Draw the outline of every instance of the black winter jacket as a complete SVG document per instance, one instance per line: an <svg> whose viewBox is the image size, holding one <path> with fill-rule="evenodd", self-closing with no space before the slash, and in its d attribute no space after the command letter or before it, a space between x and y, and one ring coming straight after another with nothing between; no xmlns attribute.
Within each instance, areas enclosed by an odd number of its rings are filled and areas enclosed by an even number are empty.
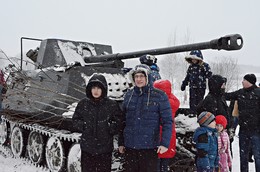
<svg viewBox="0 0 260 172"><path fill-rule="evenodd" d="M209 92L207 96L204 99L197 107L197 111L199 115L202 111L207 111L212 113L216 116L217 115L222 115L226 117L228 123L226 128L229 129L232 125L232 119L230 113L229 108L226 102L224 95L224 90L221 89L221 87L226 81L226 79L219 75L214 75L210 78L209 79L208 84L209 88Z"/></svg>
<svg viewBox="0 0 260 172"><path fill-rule="evenodd" d="M112 152L113 148L113 136L118 133L119 123L120 125L120 119L122 115L122 112L117 102L106 97L107 87L105 78L101 75L95 74L90 80L86 88L87 98L80 100L76 108L72 119L75 129L82 133L80 144L82 151L87 152L91 154L99 154ZM91 90L92 86L99 86L102 90L102 94L101 98L97 100L92 97Z"/></svg>
<svg viewBox="0 0 260 172"><path fill-rule="evenodd" d="M227 100L236 100L238 101L239 119L240 130L252 132L260 132L260 88L255 85L254 85L250 87L245 89L245 88L240 89L234 92L229 93L225 93L225 96Z"/></svg>

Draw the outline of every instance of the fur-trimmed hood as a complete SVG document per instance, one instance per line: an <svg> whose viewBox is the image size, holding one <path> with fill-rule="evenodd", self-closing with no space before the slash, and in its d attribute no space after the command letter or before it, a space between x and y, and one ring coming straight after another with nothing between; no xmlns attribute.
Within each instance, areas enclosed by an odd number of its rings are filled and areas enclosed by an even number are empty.
<svg viewBox="0 0 260 172"><path fill-rule="evenodd" d="M135 85L134 79L134 75L137 73L143 73L146 77L147 81L146 79L146 84L149 85L152 79L151 78L150 72L151 73L150 67L144 64L140 64L138 65L137 65L129 72L128 76L133 85Z"/></svg>
<svg viewBox="0 0 260 172"><path fill-rule="evenodd" d="M200 50L195 50L191 51L189 55L185 57L185 59L188 63L192 63L193 58L194 59L199 61L199 64L203 63L203 56Z"/></svg>

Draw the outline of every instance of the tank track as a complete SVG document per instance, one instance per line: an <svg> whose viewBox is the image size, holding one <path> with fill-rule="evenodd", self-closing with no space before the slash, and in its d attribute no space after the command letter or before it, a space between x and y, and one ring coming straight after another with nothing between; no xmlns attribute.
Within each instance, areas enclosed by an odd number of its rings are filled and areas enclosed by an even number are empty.
<svg viewBox="0 0 260 172"><path fill-rule="evenodd" d="M50 172L50 171L46 166L38 165L37 165L33 163L27 158L15 158L12 153L9 145L0 145L0 156L2 156L6 159L13 159L20 161L14 166L19 166L20 164L24 164L28 165L24 168L28 168L29 165L31 170L31 168L35 169L35 171L40 172Z"/></svg>
<svg viewBox="0 0 260 172"><path fill-rule="evenodd" d="M24 157L20 157L15 156L12 152L11 143L11 134L14 127L18 127L24 130L28 134L24 137L28 138L29 133L33 132L33 131L38 133L48 139L52 138L56 138L58 139L63 143L69 143L69 146L63 145L64 153L66 161L65 164L67 165L63 165L61 170L57 170L60 172L66 171L67 172L75 172L79 170L77 169L72 168L72 170L68 170L67 168L70 168L67 163L69 156L70 149L72 149L72 145L79 144L81 133L72 132L67 130L60 130L37 124L25 124L11 119L13 118L3 115L2 116L2 122L8 123L9 125L7 143L0 145L0 152L3 156L15 158L18 158L24 161L29 164L33 164L36 167L42 170L42 169L46 171L46 170L55 171L48 168L51 165L48 165L47 160L44 164L36 163L32 162L29 157L28 154L28 147L27 142L25 146L26 150L26 153ZM115 145L115 150L113 151L112 162L112 167L111 171L115 171L119 172L123 170L123 164L124 158L119 154L117 149L117 145ZM76 163L80 162L79 158ZM74 156L73 159L75 159ZM48 142L46 145L47 146ZM46 142L46 138L45 141Z"/></svg>
<svg viewBox="0 0 260 172"><path fill-rule="evenodd" d="M20 127L29 131L35 131L43 135L50 137L56 137L62 140L67 141L77 142L78 143L80 139L81 134L79 133L71 133L70 131L64 130L59 130L51 128L37 124L26 124L18 122L12 121L13 120L6 118L8 117L3 116L2 119L4 121L10 123L12 129L15 125L16 125Z"/></svg>

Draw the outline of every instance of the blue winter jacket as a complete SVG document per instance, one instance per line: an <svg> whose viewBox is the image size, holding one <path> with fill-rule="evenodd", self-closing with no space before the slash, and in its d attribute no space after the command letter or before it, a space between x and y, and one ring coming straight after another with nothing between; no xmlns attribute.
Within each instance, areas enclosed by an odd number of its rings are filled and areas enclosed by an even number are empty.
<svg viewBox="0 0 260 172"><path fill-rule="evenodd" d="M123 132L124 139L121 144L119 140L119 145L123 145L126 147L134 149L153 149L160 145L168 147L170 142L172 129L172 124L171 109L167 95L162 91L154 88L151 83L146 86L141 88L135 87L127 92L122 105L125 116L124 123L125 121L125 126ZM162 139L160 142L160 123L163 127L162 134Z"/></svg>
<svg viewBox="0 0 260 172"><path fill-rule="evenodd" d="M193 141L195 142L197 151L196 161L196 165L198 169L205 169L214 168L218 167L219 162L218 149L218 134L216 129L210 128L205 126L201 126L195 130L195 132L193 136Z"/></svg>
<svg viewBox="0 0 260 172"><path fill-rule="evenodd" d="M188 68L186 76L183 82L183 85L186 86L189 84L189 87L192 88L202 88L206 89L206 79L210 77L211 77L212 73L210 67L207 63L203 62L202 64L190 64L189 68Z"/></svg>
<svg viewBox="0 0 260 172"><path fill-rule="evenodd" d="M161 77L159 73L160 69L156 64L154 64L150 66L152 79L153 82L157 80L161 79Z"/></svg>

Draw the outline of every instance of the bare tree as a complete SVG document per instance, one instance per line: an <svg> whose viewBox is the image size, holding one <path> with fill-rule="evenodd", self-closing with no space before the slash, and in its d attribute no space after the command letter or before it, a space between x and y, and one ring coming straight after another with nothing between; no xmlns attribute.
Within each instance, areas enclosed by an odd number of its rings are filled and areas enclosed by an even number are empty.
<svg viewBox="0 0 260 172"><path fill-rule="evenodd" d="M229 57L216 57L214 60L214 62L210 62L210 64L213 74L218 74L222 76L227 78L226 89L226 91L230 91L236 89L238 86L238 79L240 74L240 70L239 66L237 62L237 59Z"/></svg>

